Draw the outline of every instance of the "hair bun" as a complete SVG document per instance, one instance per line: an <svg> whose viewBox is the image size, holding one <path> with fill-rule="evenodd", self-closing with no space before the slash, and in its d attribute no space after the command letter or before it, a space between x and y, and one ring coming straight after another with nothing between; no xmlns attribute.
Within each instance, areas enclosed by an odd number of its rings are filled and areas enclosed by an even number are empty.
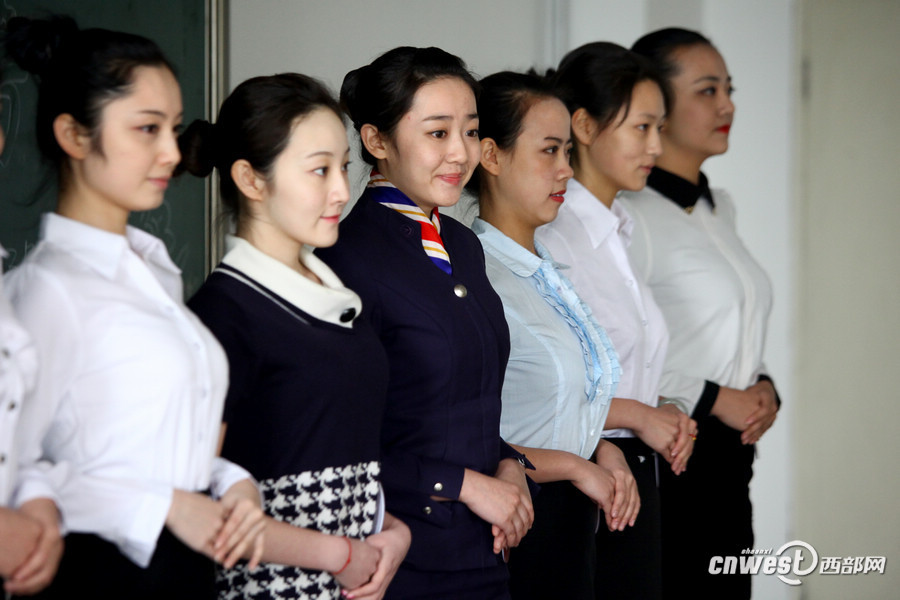
<svg viewBox="0 0 900 600"><path fill-rule="evenodd" d="M363 123L359 114L358 95L358 89L360 80L368 69L366 65L346 73L340 89L339 98L340 107L353 123L355 129L359 131Z"/></svg>
<svg viewBox="0 0 900 600"><path fill-rule="evenodd" d="M215 166L217 139L217 133L215 125L205 120L194 120L180 136L178 142L182 158L177 170L176 175L186 171L198 177L205 177L209 175Z"/></svg>
<svg viewBox="0 0 900 600"><path fill-rule="evenodd" d="M24 17L13 17L7 23L4 43L8 55L25 71L40 76L46 72L60 52L79 32L78 26L71 17L55 15L47 19L31 19Z"/></svg>

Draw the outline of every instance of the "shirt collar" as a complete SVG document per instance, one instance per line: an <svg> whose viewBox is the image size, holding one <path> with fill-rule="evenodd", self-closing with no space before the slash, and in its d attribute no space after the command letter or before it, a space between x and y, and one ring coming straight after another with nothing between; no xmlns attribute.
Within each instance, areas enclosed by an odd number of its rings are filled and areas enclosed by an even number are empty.
<svg viewBox="0 0 900 600"><path fill-rule="evenodd" d="M611 208L608 208L588 190L585 186L575 179L571 179L568 184L563 207L572 211L576 218L580 221L594 248L601 246L609 235L617 232L624 237L627 243L630 237L633 226L632 219L622 206L618 198L614 199Z"/></svg>
<svg viewBox="0 0 900 600"><path fill-rule="evenodd" d="M274 258L261 251L244 239L234 236L226 236L226 253L222 263L238 270L273 292L296 307L320 320L344 327L352 328L354 318L361 313L361 300L355 292L346 288L334 272L314 254L311 248L303 246L300 253L301 262L322 281L322 285L315 283Z"/></svg>
<svg viewBox="0 0 900 600"><path fill-rule="evenodd" d="M135 227L127 226L125 236L110 232L54 213L47 213L42 216L40 238L73 255L107 279L114 279L122 260L130 249L147 262L168 272L179 278L181 272L171 260L163 242L157 238Z"/></svg>
<svg viewBox="0 0 900 600"><path fill-rule="evenodd" d="M545 260L549 260L549 254L543 246L535 240L535 248L539 255L533 254L489 223L477 217L472 224L472 229L478 236L485 250L497 259L515 274L521 277L531 277L538 271Z"/></svg>
<svg viewBox="0 0 900 600"><path fill-rule="evenodd" d="M696 185L681 177L658 167L653 167L646 184L686 210L690 210L700 198L705 198L713 208L715 206L709 186L707 177L701 172L699 176L698 184Z"/></svg>

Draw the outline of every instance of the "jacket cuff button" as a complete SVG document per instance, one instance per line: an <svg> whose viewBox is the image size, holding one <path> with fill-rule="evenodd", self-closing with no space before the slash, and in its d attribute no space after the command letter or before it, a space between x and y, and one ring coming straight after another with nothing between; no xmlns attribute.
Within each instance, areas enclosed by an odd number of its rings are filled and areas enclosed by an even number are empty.
<svg viewBox="0 0 900 600"><path fill-rule="evenodd" d="M425 515L430 515L432 511L431 507L427 506L423 508L423 511Z"/></svg>
<svg viewBox="0 0 900 600"><path fill-rule="evenodd" d="M433 488L435 492L440 492L443 490L443 486L442 483L438 482L439 483L435 483Z"/></svg>

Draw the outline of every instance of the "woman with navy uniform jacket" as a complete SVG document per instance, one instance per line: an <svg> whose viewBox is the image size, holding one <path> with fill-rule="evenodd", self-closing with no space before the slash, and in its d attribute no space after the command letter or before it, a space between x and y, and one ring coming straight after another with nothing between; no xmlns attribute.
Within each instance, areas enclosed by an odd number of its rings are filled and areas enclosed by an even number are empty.
<svg viewBox="0 0 900 600"><path fill-rule="evenodd" d="M346 171L349 147L338 104L320 83L302 75L289 73L246 80L224 102L215 125L197 120L184 135L185 166L199 176L218 168L223 201L236 226L236 235L227 237L227 255L188 304L219 338L230 360L230 385L223 419L227 428L222 455L245 465L260 482L267 519L267 546L262 565L254 571L244 564L219 571L219 598L341 598L380 598L409 544L409 531L400 521L385 513L380 483L379 432L387 385L387 359L369 323L358 318L362 303L311 250L335 243L342 208L350 198Z"/></svg>
<svg viewBox="0 0 900 600"><path fill-rule="evenodd" d="M475 82L458 58L438 49L401 47L346 75L341 92L342 104L360 135L364 160L373 167L367 189L342 224L338 244L317 252L363 300L363 316L370 320L385 347L390 365L389 387L381 443L387 506L410 526L413 545L388 592L388 598L507 598L507 571L500 555L515 546L530 526L533 516L521 455L501 441L499 431L501 385L509 351L509 335L500 301L486 277L483 252L475 234L458 222L439 214L439 208L453 206L477 164L479 150Z"/></svg>

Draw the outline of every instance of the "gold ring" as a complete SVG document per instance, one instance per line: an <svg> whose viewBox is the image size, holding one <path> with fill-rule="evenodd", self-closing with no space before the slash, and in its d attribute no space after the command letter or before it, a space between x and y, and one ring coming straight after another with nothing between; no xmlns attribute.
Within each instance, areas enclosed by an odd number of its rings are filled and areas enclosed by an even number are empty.
<svg viewBox="0 0 900 600"><path fill-rule="evenodd" d="M695 435L691 435L691 437L692 441L696 441L697 440L697 436Z"/></svg>

